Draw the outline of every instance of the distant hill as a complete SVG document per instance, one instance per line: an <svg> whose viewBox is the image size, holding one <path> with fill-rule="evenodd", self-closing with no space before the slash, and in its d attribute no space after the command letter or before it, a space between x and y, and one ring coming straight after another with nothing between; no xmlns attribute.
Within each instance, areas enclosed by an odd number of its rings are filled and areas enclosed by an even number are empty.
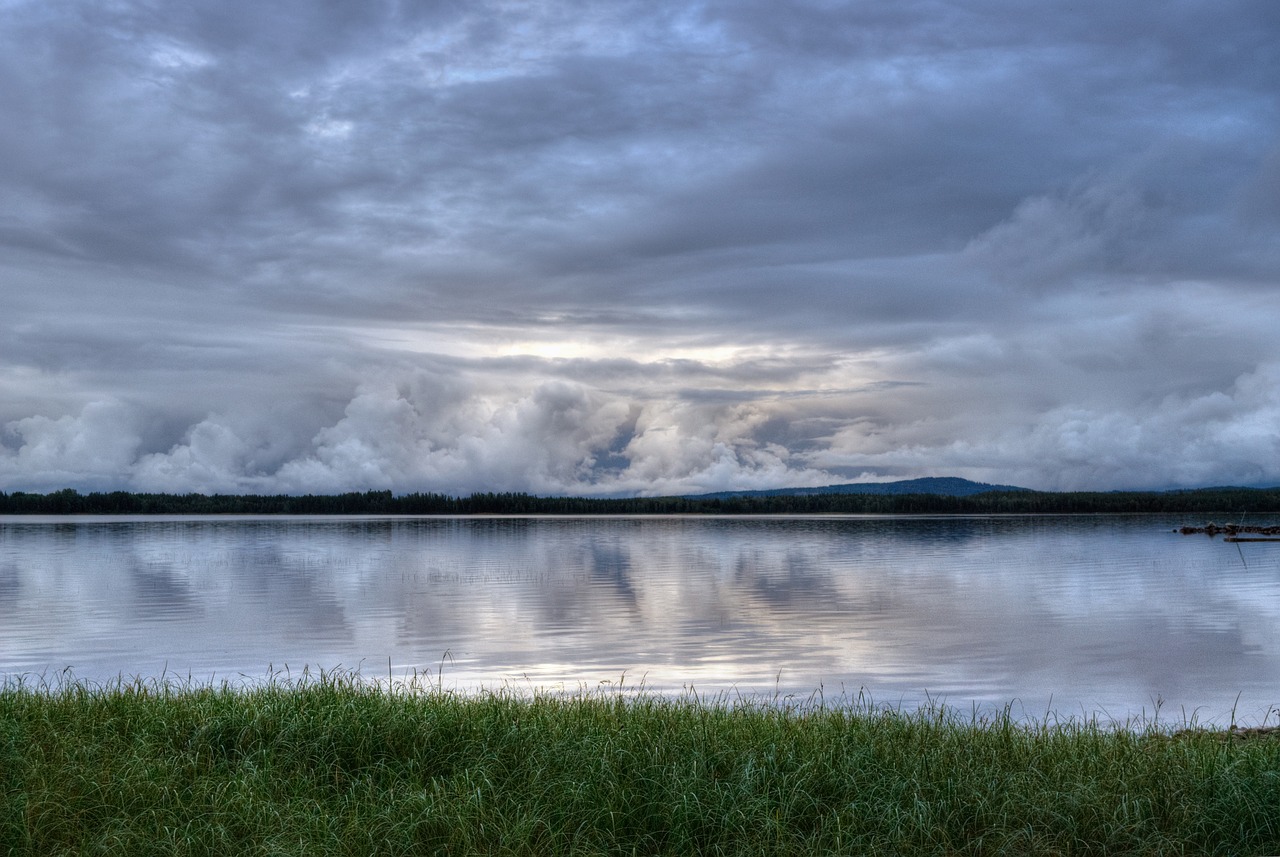
<svg viewBox="0 0 1280 857"><path fill-rule="evenodd" d="M834 494L904 495L908 494L962 497L989 492L1028 492L1032 490L1014 486L987 484L956 477L926 477L916 479L879 483L851 483L827 486L722 492L697 495L692 495L690 499L724 499L740 497L806 496Z"/></svg>

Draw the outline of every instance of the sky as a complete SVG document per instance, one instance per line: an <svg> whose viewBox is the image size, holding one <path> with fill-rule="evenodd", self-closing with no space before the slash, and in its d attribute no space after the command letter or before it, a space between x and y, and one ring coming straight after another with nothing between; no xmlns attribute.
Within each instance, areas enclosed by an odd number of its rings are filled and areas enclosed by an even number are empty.
<svg viewBox="0 0 1280 857"><path fill-rule="evenodd" d="M0 0L0 490L281 493L526 491L539 494L654 495L952 475L1053 491L1280 484L1280 7L1274 0L1152 0L1027 3L1010 0L525 2Z"/></svg>

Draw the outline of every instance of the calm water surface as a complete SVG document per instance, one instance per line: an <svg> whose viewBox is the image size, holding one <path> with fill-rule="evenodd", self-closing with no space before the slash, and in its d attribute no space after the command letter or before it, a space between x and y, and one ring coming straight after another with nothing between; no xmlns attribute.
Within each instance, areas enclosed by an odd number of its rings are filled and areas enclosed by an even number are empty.
<svg viewBox="0 0 1280 857"><path fill-rule="evenodd" d="M370 676L426 674L450 687L543 686L570 688L644 684L656 691L810 696L868 693L875 702L912 707L930 698L961 707L1014 704L1020 716L1095 713L1121 719L1161 710L1161 718L1229 719L1260 721L1280 699L1280 543L1236 544L1170 533L1184 518L1119 517L875 518L194 518L0 517L0 675L70 675L89 680L164 674L201 681L260 679L272 669L356 668Z"/></svg>

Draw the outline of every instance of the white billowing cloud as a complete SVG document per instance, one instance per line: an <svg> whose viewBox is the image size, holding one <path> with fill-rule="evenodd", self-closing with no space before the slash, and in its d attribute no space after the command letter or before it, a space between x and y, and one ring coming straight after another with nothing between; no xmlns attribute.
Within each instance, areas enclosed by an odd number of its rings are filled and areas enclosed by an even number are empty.
<svg viewBox="0 0 1280 857"><path fill-rule="evenodd" d="M206 493L251 493L269 486L269 481L253 467L254 449L250 443L238 435L233 428L210 416L190 429L183 443L175 445L168 453L153 453L142 456L132 468L131 484L143 491L184 493L192 491Z"/></svg>
<svg viewBox="0 0 1280 857"><path fill-rule="evenodd" d="M761 428L777 414L765 403L718 405L683 402L667 402L647 407L636 422L635 435L624 451L631 465L616 479L620 488L631 492L652 494L703 493L732 489L771 488L780 484L795 485L830 484L835 478L829 473L797 464L791 452L784 446L766 441Z"/></svg>
<svg viewBox="0 0 1280 857"><path fill-rule="evenodd" d="M279 481L295 490L343 490L341 486L461 492L480 489L552 492L588 485L598 454L607 448L627 416L627 404L565 381L548 381L521 396L503 401L479 393L440 402L423 394L436 388L385 383L362 390L349 404L342 420L316 434L314 453L281 467Z"/></svg>
<svg viewBox="0 0 1280 857"><path fill-rule="evenodd" d="M542 381L526 394L504 400L480 393L442 404L418 397L412 389L386 384L360 392L351 402L342 421L317 433L314 453L282 466L278 483L293 491L345 490L342 486L463 493L476 490L511 490L550 494L667 494L792 484L828 483L835 477L809 469L792 470L787 449L760 441L751 430L768 416L762 410L739 406L695 406L656 401L637 405L625 398L563 380Z"/></svg>
<svg viewBox="0 0 1280 857"><path fill-rule="evenodd" d="M547 377L502 389L487 380L427 372L388 373L359 387L336 422L314 428L310 441L284 448L270 428L230 414L212 414L193 425L166 451L147 451L139 426L145 415L120 402L93 402L76 415L25 418L8 424L0 464L7 490L118 489L173 492L316 493L383 489L461 494L487 490L577 495L658 495L825 484L864 478L951 474L1042 489L1161 488L1210 484L1271 484L1280 482L1280 363L1268 362L1242 374L1224 388L1165 393L1133 407L1123 390L1056 405L1053 395L1037 399L1034 386L1009 393L998 408L976 411L960 405L985 387L981 379L947 387L932 383L841 396L753 394L727 400L652 394L641 400L584 383ZM979 341L935 350L936 364L949 371L960 353L964 371L985 353ZM1072 369L1041 357L1039 368L1050 379Z"/></svg>
<svg viewBox="0 0 1280 857"><path fill-rule="evenodd" d="M759 437L758 428L770 418L769 410L755 405L709 405L656 401L643 404L575 382L543 379L524 392L487 390L419 373L364 385L349 402L340 420L317 431L309 448L268 472L262 469L260 451L223 418L210 417L190 429L183 441L164 453L145 454L127 468L129 486L140 490L165 491L328 493L353 490L429 491L462 494L483 490L563 494L665 494L776 486L780 484L827 484L837 477L811 468L794 468L789 450Z"/></svg>
<svg viewBox="0 0 1280 857"><path fill-rule="evenodd" d="M0 448L0 473L7 482L23 484L35 489L49 491L71 486L92 488L118 486L122 474L127 472L135 460L141 439L128 408L117 402L101 401L86 404L78 415L65 415L54 419L39 415L9 422L4 429L16 439L16 450L7 445Z"/></svg>
<svg viewBox="0 0 1280 857"><path fill-rule="evenodd" d="M970 430L960 432L944 418L932 418L904 426L871 427L864 424L847 426L833 438L829 449L810 457L820 467L862 467L911 473L926 469L987 481L1001 481L1048 490L1093 490L1101 486L1121 486L1132 489L1280 483L1280 364L1270 363L1239 377L1229 390L1193 395L1170 395L1138 409L1106 410L1096 407L1056 406L1014 425L993 420L986 435ZM885 437L915 436L914 443L898 445L883 442Z"/></svg>

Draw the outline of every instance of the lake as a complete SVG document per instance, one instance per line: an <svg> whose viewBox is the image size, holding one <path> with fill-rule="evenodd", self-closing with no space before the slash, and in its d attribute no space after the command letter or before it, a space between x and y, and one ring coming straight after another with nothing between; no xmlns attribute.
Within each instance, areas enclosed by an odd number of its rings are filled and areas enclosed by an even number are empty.
<svg viewBox="0 0 1280 857"><path fill-rule="evenodd" d="M1150 516L871 517L387 518L353 517L42 517L0 516L0 674L30 682L66 675L93 681L136 675L208 682L262 680L272 672L346 668L373 678L420 676L449 688L503 687L575 690L643 686L654 692L803 699L869 698L876 704L913 708L929 700L986 710L1012 703L1015 716L1151 717L1224 721L1260 722L1280 701L1280 543L1236 544L1170 532L1187 519Z"/></svg>

